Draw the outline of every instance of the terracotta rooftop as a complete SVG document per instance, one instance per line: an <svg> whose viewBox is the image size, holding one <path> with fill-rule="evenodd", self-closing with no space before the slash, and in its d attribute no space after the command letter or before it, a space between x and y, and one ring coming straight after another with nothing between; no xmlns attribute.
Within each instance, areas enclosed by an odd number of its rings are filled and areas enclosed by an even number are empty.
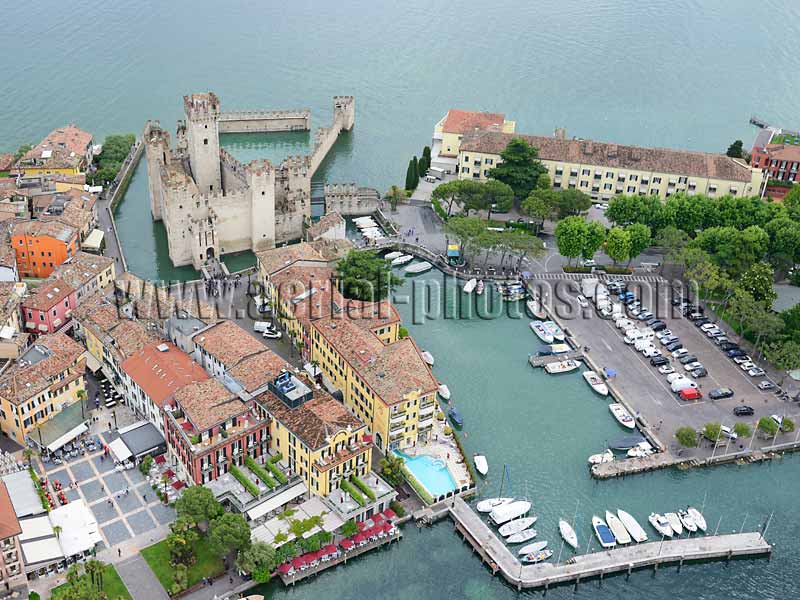
<svg viewBox="0 0 800 600"><path fill-rule="evenodd" d="M160 337L142 321L128 319L117 306L97 295L88 301L81 304L73 312L73 318L79 322L81 326L86 328L93 333L106 348L115 355L120 362L138 352L146 345L160 341Z"/></svg>
<svg viewBox="0 0 800 600"><path fill-rule="evenodd" d="M317 450L327 446L326 437L333 437L337 432L348 429L357 430L366 426L346 409L344 405L325 392L315 390L314 398L294 409L290 409L286 404L270 392L266 392L257 399L275 419L279 421L305 444L310 449Z"/></svg>
<svg viewBox="0 0 800 600"><path fill-rule="evenodd" d="M192 338L195 344L214 357L229 369L233 367L248 356L264 351L266 347L259 341L231 320L224 320L196 334Z"/></svg>
<svg viewBox="0 0 800 600"><path fill-rule="evenodd" d="M152 343L145 346L122 363L121 367L128 375L152 400L159 407L163 407L166 400L182 387L191 383L208 379L208 375L202 367L192 360L190 356L182 351L171 343Z"/></svg>
<svg viewBox="0 0 800 600"><path fill-rule="evenodd" d="M39 347L49 355L39 361L32 364L13 363L0 379L0 396L16 404L22 403L43 391L50 388L54 389L65 386L65 381L60 377L64 372L78 362L84 351L83 347L63 333L40 336L34 344L34 348ZM83 374L82 368L79 373Z"/></svg>
<svg viewBox="0 0 800 600"><path fill-rule="evenodd" d="M305 242L299 243L258 252L256 254L259 266L267 275L271 275L282 269L287 267L298 261L325 261L324 257L309 243Z"/></svg>
<svg viewBox="0 0 800 600"><path fill-rule="evenodd" d="M336 212L331 212L323 216L307 230L306 235L312 241L321 235L338 226L344 226L345 222L342 216Z"/></svg>
<svg viewBox="0 0 800 600"><path fill-rule="evenodd" d="M198 432L206 431L248 410L248 405L241 401L238 396L234 395L215 379L210 378L205 380L191 383L175 391L174 397L186 416Z"/></svg>
<svg viewBox="0 0 800 600"><path fill-rule="evenodd" d="M763 149L768 155L770 159L791 161L796 162L800 162L800 146L779 144L769 144Z"/></svg>
<svg viewBox="0 0 800 600"><path fill-rule="evenodd" d="M0 481L0 540L4 540L21 534L22 531L13 505L7 488L4 482Z"/></svg>
<svg viewBox="0 0 800 600"><path fill-rule="evenodd" d="M15 155L12 153L2 153L0 156L0 171L7 171L13 166L15 159Z"/></svg>
<svg viewBox="0 0 800 600"><path fill-rule="evenodd" d="M16 292L16 282L0 282L0 318L4 323L11 316L13 312L17 311L22 299Z"/></svg>
<svg viewBox="0 0 800 600"><path fill-rule="evenodd" d="M124 272L115 278L115 287L118 293L126 297L131 304L133 314L139 319L151 321L164 321L182 310L189 315L210 322L219 321L218 312L213 306L197 296L196 290L203 287L182 288L176 292L154 284L139 277L129 272Z"/></svg>
<svg viewBox="0 0 800 600"><path fill-rule="evenodd" d="M93 209L96 203L96 198L91 194L74 189L63 192L59 192L56 196L63 197L67 200L61 215L51 215L43 214L39 217L44 220L58 220L78 230L83 231L89 227L94 217Z"/></svg>
<svg viewBox="0 0 800 600"><path fill-rule="evenodd" d="M443 126L443 132L450 133L463 134L477 130L483 131L487 130L493 126L502 127L505 120L505 114L450 109L445 119Z"/></svg>
<svg viewBox="0 0 800 600"><path fill-rule="evenodd" d="M351 366L381 400L388 405L400 403L411 393L417 392L423 395L438 390L438 384L427 365L422 358L419 350L411 338L406 338L390 344L383 344L373 332L361 325L357 320L325 318L314 322L313 326L326 340Z"/></svg>
<svg viewBox="0 0 800 600"><path fill-rule="evenodd" d="M85 156L93 138L93 135L78 128L74 125L70 124L50 132L40 143L33 148L24 156L22 160L31 158L38 159L42 157L42 152L47 150L63 152L67 155L73 153L81 158Z"/></svg>
<svg viewBox="0 0 800 600"><path fill-rule="evenodd" d="M540 159L561 162L671 174L679 176L699 177L732 181L751 182L751 170L745 163L721 154L657 148L648 148L585 140L564 140L554 137L524 135L495 132L482 132L464 136L460 146L461 153L469 151L499 155L513 138L522 138L538 149Z"/></svg>
<svg viewBox="0 0 800 600"><path fill-rule="evenodd" d="M12 236L19 236L23 235L32 236L48 236L67 243L76 238L77 234L77 230L71 226L56 219L40 220L22 221L15 224L12 231Z"/></svg>
<svg viewBox="0 0 800 600"><path fill-rule="evenodd" d="M75 289L63 281L58 279L49 279L41 285L33 290L29 296L23 299L22 304L25 309L30 309L42 311L46 311L62 301L70 295L74 293Z"/></svg>
<svg viewBox="0 0 800 600"><path fill-rule="evenodd" d="M95 279L98 275L111 267L115 263L114 258L78 251L75 255L68 259L54 271L54 276L64 281L76 289L78 289Z"/></svg>
<svg viewBox="0 0 800 600"><path fill-rule="evenodd" d="M337 261L347 255L348 252L354 248L353 243L347 239L323 239L308 242L325 260L330 262Z"/></svg>
<svg viewBox="0 0 800 600"><path fill-rule="evenodd" d="M277 377L283 369L287 367L287 362L269 349L245 358L229 370L229 375L239 383L247 392L252 393Z"/></svg>

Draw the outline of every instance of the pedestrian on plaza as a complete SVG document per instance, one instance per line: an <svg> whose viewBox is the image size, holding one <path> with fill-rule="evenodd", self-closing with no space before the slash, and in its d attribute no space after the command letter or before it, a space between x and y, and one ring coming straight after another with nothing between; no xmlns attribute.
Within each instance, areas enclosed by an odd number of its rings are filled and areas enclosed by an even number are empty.
<svg viewBox="0 0 800 600"><path fill-rule="evenodd" d="M118 556L121 557L121 548L118 548Z"/></svg>
<svg viewBox="0 0 800 600"><path fill-rule="evenodd" d="M229 582L232 586L233 584L233 580L232 576L229 576Z"/></svg>
<svg viewBox="0 0 800 600"><path fill-rule="evenodd" d="M143 499L146 504L147 500L146 494L143 494Z"/></svg>

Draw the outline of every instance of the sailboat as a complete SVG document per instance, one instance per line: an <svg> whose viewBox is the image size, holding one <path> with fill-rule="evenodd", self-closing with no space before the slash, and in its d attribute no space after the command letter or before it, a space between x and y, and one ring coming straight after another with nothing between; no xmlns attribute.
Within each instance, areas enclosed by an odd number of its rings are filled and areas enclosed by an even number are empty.
<svg viewBox="0 0 800 600"><path fill-rule="evenodd" d="M632 540L631 536L619 518L613 513L607 510L605 514L607 524L616 539L617 543L622 545L630 543Z"/></svg>
<svg viewBox="0 0 800 600"><path fill-rule="evenodd" d="M534 516L532 517L526 517L513 520L500 527L498 531L503 537L507 537L525 530L535 523L538 517Z"/></svg>
<svg viewBox="0 0 800 600"><path fill-rule="evenodd" d="M513 534L506 539L506 542L510 544L522 543L534 538L539 534L535 529L526 529L522 531L514 534Z"/></svg>
<svg viewBox="0 0 800 600"><path fill-rule="evenodd" d="M648 537L646 533L634 517L624 510L618 509L617 511L617 515L622 523L630 534L634 541L639 543L647 541Z"/></svg>
<svg viewBox="0 0 800 600"><path fill-rule="evenodd" d="M533 554L537 553L543 550L547 547L548 543L546 540L541 541L530 544L523 547L518 551L518 555L522 555Z"/></svg>
<svg viewBox="0 0 800 600"><path fill-rule="evenodd" d="M504 464L499 493L499 497L490 498L479 501L476 506L477 512L486 513L492 512L496 508L504 505L509 504L515 500L513 497L503 497L503 489L508 469ZM511 485L509 477L509 487Z"/></svg>
<svg viewBox="0 0 800 600"><path fill-rule="evenodd" d="M525 555L522 559L522 562L532 564L544 561L552 557L553 553L551 549L546 549L539 552Z"/></svg>
<svg viewBox="0 0 800 600"><path fill-rule="evenodd" d="M490 519L498 526L519 518L526 514L531 509L531 503L523 500L514 500L516 501L496 507L490 514Z"/></svg>
<svg viewBox="0 0 800 600"><path fill-rule="evenodd" d="M574 549L577 549L579 545L576 533L571 525L566 521L567 520L562 519L559 522L559 531L564 541Z"/></svg>

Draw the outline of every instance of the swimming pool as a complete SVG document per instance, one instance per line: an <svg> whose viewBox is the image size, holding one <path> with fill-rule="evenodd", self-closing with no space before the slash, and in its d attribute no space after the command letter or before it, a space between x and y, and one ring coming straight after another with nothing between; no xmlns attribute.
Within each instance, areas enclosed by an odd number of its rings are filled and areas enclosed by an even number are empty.
<svg viewBox="0 0 800 600"><path fill-rule="evenodd" d="M457 486L448 468L443 460L425 455L420 455L416 457L411 457L400 451L394 450L395 454L404 459L405 465L408 469L425 489L435 498L443 496L456 490Z"/></svg>

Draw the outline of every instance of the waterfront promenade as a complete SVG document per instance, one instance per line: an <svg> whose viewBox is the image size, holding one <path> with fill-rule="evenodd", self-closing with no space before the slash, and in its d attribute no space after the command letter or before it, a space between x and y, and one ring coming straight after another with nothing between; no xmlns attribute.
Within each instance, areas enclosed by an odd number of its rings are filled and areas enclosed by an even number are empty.
<svg viewBox="0 0 800 600"><path fill-rule="evenodd" d="M489 566L494 574L499 574L510 584L520 589L533 588L547 588L552 585L574 582L593 577L603 577L609 574L650 567L657 570L660 565L690 561L765 556L771 553L772 547L758 532L708 536L698 536L673 540L648 542L615 549L576 555L569 562L523 565L472 508L462 498L455 498L448 510L457 530ZM588 540L580 540L585 545Z"/></svg>

